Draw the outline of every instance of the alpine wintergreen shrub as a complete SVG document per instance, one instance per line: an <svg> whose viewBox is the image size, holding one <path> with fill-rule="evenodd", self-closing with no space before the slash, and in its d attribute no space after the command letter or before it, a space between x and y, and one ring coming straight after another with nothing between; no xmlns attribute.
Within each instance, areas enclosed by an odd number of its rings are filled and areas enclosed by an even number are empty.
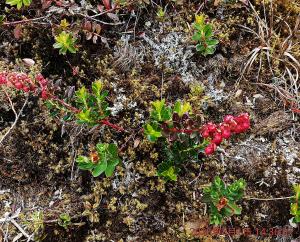
<svg viewBox="0 0 300 242"><path fill-rule="evenodd" d="M187 102L177 101L173 107L166 105L165 99L152 102L150 113L150 117L144 126L144 133L149 141L157 143L161 150L161 157L162 161L158 168L158 175L163 177L167 180L171 180L175 181L182 165L183 164L189 161L199 161L199 157L202 157L204 154L209 155L215 152L217 146L221 144L225 139L229 139L232 134L244 132L250 128L250 120L248 114L242 114L236 117L229 115L226 116L221 124L217 125L213 123L208 123L204 125L200 124L193 120L192 106Z"/></svg>
<svg viewBox="0 0 300 242"><path fill-rule="evenodd" d="M112 176L116 166L120 163L120 159L118 155L118 150L117 145L113 144L100 143L96 145L96 150L95 152L91 152L89 157L85 156L79 156L76 161L77 161L78 167L83 170L87 170L91 171L92 175L95 177L100 176L103 172L108 177Z"/></svg>
<svg viewBox="0 0 300 242"><path fill-rule="evenodd" d="M209 208L210 220L210 224L218 225L222 224L224 218L229 217L233 215L240 215L242 210L236 203L243 197L245 188L246 188L246 184L245 180L241 179L236 181L230 185L226 185L222 179L217 176L212 183L210 187L204 188L204 195L203 200L208 204Z"/></svg>
<svg viewBox="0 0 300 242"><path fill-rule="evenodd" d="M194 24L193 25L195 29L194 35L193 35L192 39L197 42L196 46L196 50L202 54L204 56L210 55L214 53L216 49L216 47L219 42L218 40L214 38L213 29L213 25L205 22L205 16L203 15L199 15L201 16L196 16L196 20Z"/></svg>

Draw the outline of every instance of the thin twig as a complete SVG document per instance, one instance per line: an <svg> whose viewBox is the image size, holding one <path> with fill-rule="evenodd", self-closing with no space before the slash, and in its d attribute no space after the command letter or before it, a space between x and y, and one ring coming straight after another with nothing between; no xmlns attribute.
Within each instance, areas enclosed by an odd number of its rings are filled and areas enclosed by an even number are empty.
<svg viewBox="0 0 300 242"><path fill-rule="evenodd" d="M262 198L248 197L244 197L244 199L249 200L265 201L269 201L280 200L285 200L293 198L293 196L289 196L291 197L286 197L270 198Z"/></svg>
<svg viewBox="0 0 300 242"><path fill-rule="evenodd" d="M96 19L91 16L79 13L78 15L79 15L88 19L92 20L96 22L98 22L105 25L113 25L111 26L121 25L125 23L123 22L116 22L112 23L110 22L106 22Z"/></svg>
<svg viewBox="0 0 300 242"><path fill-rule="evenodd" d="M27 241L33 241L32 236L31 236L28 234L26 232L14 219L11 219L12 224L28 239Z"/></svg>
<svg viewBox="0 0 300 242"><path fill-rule="evenodd" d="M7 136L8 136L11 131L16 125L18 121L21 114L22 114L23 110L25 107L28 101L29 97L30 96L27 96L25 101L22 107L19 112L20 113L17 113L11 100L7 92L3 89L5 94L7 97L9 101L11 107L15 115L15 120L11 127L9 129L4 135L1 139L0 142L0 147Z"/></svg>
<svg viewBox="0 0 300 242"><path fill-rule="evenodd" d="M50 17L48 16L42 16L44 17L40 17L31 19L26 19L17 21L9 22L5 22L1 25L3 26L7 26L21 24L32 22L33 22L43 19Z"/></svg>

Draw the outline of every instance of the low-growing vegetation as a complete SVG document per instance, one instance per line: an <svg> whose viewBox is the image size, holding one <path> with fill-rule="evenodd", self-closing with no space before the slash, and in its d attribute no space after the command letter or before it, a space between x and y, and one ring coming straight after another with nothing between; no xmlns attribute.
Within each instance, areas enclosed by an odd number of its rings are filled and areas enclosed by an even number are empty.
<svg viewBox="0 0 300 242"><path fill-rule="evenodd" d="M299 74L299 44L300 9L297 1L193 1L171 0L163 1L147 0L119 1L5 0L0 6L0 165L0 241L70 241L74 242L115 241L280 241L298 241L300 221Z"/></svg>

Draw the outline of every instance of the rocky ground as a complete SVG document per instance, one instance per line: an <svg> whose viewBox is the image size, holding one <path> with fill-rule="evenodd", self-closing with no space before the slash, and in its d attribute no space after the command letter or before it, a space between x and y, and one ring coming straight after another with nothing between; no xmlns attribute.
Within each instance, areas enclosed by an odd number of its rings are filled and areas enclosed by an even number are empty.
<svg viewBox="0 0 300 242"><path fill-rule="evenodd" d="M107 22L122 22L119 26L103 24L97 43L86 39L86 33L78 27L87 15L91 15L103 1L65 1L62 6L55 5L55 0L43 9L39 1L34 1L26 10L18 11L0 2L0 13L6 15L6 21L0 27L0 71L8 70L29 71L21 60L28 57L35 61L34 68L59 86L61 95L68 89L90 84L100 78L110 92L108 99L112 114L111 120L123 127L128 127L130 133L122 134L105 127L93 129L60 120L49 115L49 110L37 96L32 95L28 98L19 92L8 91L17 113L25 105L17 123L0 145L0 241L168 241L299 241L299 228L290 227L290 199L275 199L292 196L292 185L300 182L300 167L299 80L296 72L299 68L299 23L300 5L296 0L254 1L140 1L115 11L115 16L101 16L96 19ZM219 122L227 114L249 113L251 117L251 130L221 145L215 154L204 159L200 162L190 162L185 165L176 182L167 182L157 176L156 169L161 160L161 151L139 131L149 115L150 102L162 97L172 104L178 99L190 101L195 113L205 120ZM203 228L208 226L207 206L201 199L204 188L217 174L229 183L239 178L247 180L246 198L240 203L243 209L242 215L229 218L222 228L250 228L253 232L247 236L236 233L210 233L198 235L192 232L192 228ZM112 177L92 177L89 172L79 170L75 163L77 156L99 142L114 142L125 147L120 154L122 162ZM191 38L195 13L204 13L213 25L216 35L220 42L214 54L204 57L195 51L195 45ZM53 29L64 17L70 22L79 39L77 54L59 55L57 50L53 49ZM0 139L12 126L16 116L5 94L0 91ZM70 214L71 224L66 228L58 225L60 214ZM287 234L271 235L270 228L289 229ZM45 16L40 20L9 25L5 23L22 20ZM156 16L160 5L166 13L163 17ZM281 53L289 53L294 58L292 67L288 61L290 57ZM273 49L269 53L264 47Z"/></svg>

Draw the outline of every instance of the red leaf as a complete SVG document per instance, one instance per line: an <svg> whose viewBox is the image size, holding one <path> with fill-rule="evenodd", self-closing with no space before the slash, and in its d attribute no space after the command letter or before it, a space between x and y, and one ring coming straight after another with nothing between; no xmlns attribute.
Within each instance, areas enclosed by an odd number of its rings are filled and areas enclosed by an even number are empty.
<svg viewBox="0 0 300 242"><path fill-rule="evenodd" d="M102 1L104 5L107 10L110 10L111 8L110 0L102 0Z"/></svg>
<svg viewBox="0 0 300 242"><path fill-rule="evenodd" d="M46 9L49 8L52 2L52 0L44 0L42 3L42 9Z"/></svg>
<svg viewBox="0 0 300 242"><path fill-rule="evenodd" d="M98 6L97 4L97 8L100 13L103 12L104 8L104 6L99 4Z"/></svg>
<svg viewBox="0 0 300 242"><path fill-rule="evenodd" d="M300 114L300 109L292 108L291 107L292 112Z"/></svg>
<svg viewBox="0 0 300 242"><path fill-rule="evenodd" d="M22 35L22 29L21 25L16 25L16 27L14 29L13 34L14 32L14 36L17 40L18 38L19 40Z"/></svg>

